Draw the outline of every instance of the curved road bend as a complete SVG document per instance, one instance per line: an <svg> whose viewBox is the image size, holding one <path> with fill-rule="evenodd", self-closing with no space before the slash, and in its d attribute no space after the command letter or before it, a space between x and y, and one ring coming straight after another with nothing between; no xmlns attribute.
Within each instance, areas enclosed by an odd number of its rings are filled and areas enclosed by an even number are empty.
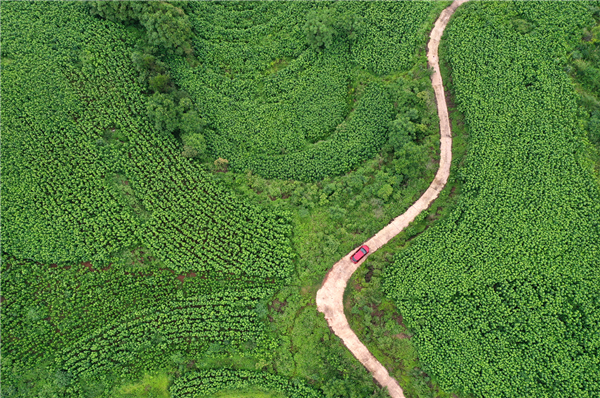
<svg viewBox="0 0 600 398"><path fill-rule="evenodd" d="M438 60L438 46L445 28L456 8L468 0L456 0L443 11L437 20L431 33L428 45L428 62L433 71L431 78L436 97L440 127L440 159L439 168L433 181L426 191L406 212L395 219L366 242L372 253L388 242L399 233L436 199L446 183L450 172L452 153L451 148L452 142L451 129L440 70ZM349 325L344 313L343 304L343 295L348 281L364 260L364 258L357 264L351 263L350 258L357 248L337 262L327 274L320 289L317 293L316 301L318 310L323 313L332 331L341 338L344 344L361 363L369 370L380 385L388 388L389 393L392 398L405 398L402 390L398 383L360 341Z"/></svg>

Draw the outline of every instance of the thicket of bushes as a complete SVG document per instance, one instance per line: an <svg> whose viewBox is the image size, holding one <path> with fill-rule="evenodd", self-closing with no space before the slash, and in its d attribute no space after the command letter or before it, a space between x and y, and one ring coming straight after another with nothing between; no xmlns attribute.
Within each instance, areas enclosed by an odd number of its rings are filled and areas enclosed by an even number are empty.
<svg viewBox="0 0 600 398"><path fill-rule="evenodd" d="M204 124L188 94L184 91L178 89L172 80L166 60L166 56L182 56L191 66L196 64L193 47L191 23L189 17L184 10L185 2L153 1L144 2L126 1L96 1L88 3L92 15L129 26L140 31L139 39L132 51L131 58L139 74L137 81L149 90L151 97L147 105L147 114L154 123L157 130L179 134L183 144L183 156L188 157L196 157L202 155L206 147L203 134Z"/></svg>

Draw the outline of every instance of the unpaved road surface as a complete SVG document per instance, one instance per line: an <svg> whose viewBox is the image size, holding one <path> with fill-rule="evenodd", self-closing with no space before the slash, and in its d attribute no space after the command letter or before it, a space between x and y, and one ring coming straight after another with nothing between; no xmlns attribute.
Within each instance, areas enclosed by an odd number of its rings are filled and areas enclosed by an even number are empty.
<svg viewBox="0 0 600 398"><path fill-rule="evenodd" d="M399 233L436 199L446 183L450 172L452 153L451 148L452 142L451 129L440 70L438 60L438 46L444 30L451 16L457 7L468 0L456 0L442 12L430 34L430 40L428 44L428 60L429 66L434 72L431 77L433 87L435 92L440 123L440 161L439 168L433 181L424 194L403 214L399 216L367 241L365 243L372 253L388 242ZM392 398L405 398L403 392L398 383L360 341L349 325L344 313L343 304L343 296L347 283L355 271L363 263L364 257L357 265L351 262L350 257L358 248L348 254L335 264L326 276L316 298L318 310L323 313L332 331L341 338L344 344L361 363L369 370L380 385L388 388L389 393Z"/></svg>

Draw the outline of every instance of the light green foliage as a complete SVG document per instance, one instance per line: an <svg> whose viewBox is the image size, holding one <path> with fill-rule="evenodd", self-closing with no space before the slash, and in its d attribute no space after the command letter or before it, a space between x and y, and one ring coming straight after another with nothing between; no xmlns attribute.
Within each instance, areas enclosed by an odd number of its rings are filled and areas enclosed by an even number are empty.
<svg viewBox="0 0 600 398"><path fill-rule="evenodd" d="M182 148L173 136L144 117L148 101L127 53L135 41L135 32L126 31L117 24L89 17L83 3L2 3L3 77L13 83L2 85L3 109L3 250L19 258L30 258L56 267L6 256L3 260L2 318L3 336L3 397L34 397L44 393L110 397L115 386L131 384L145 373L166 367L184 373L195 363L217 366L233 357L256 370L276 363L283 374L318 380L332 398L340 391L356 398L371 394L375 388L369 375L336 340L323 342L330 332L314 308L302 315L303 323L319 326L320 331L294 334L300 342L318 347L318 353L335 367L313 366L316 356L309 357L293 347L266 337L263 327L267 310L250 286L267 295L290 280L292 254L289 248L289 216L280 210L269 213L234 198L204 171L180 156ZM347 186L334 184L325 193L307 186L306 196L325 207L338 222L346 222L340 205L352 192L340 192ZM352 243L343 237L326 239L326 253L332 259ZM186 97L173 97L177 115L194 114ZM201 297L210 297L210 305L195 309L185 303ZM306 271L309 279L321 279L323 263ZM366 91L375 102L382 87L378 82ZM175 277L191 270L197 275L181 284ZM233 294L240 305L253 300L243 311L226 300ZM151 249L138 257L131 248L141 245ZM88 230L96 222L95 230L109 236L102 240ZM275 196L286 193L275 185L266 191ZM196 122L180 137L188 143ZM80 262L89 260L95 271L89 272ZM373 162L364 173L371 174L377 165ZM87 208L94 210L94 218L86 217ZM358 193L363 182L353 184ZM293 348L292 364L286 361ZM113 223L110 217L122 217Z"/></svg>
<svg viewBox="0 0 600 398"><path fill-rule="evenodd" d="M382 149L387 141L388 122L392 119L392 104L398 101L391 83L382 81L370 71L372 65L393 54L396 64L385 66L385 73L406 71L412 64L417 44L423 39L417 35L436 5L425 2L399 2L392 6L386 3L354 2L326 3L304 2L225 2L219 3L195 2L189 4L189 15L195 37L196 53L199 65L194 67L181 60L171 62L173 79L191 95L203 119L212 130L205 134L209 154L229 160L232 171L242 172L251 171L266 178L291 179L313 181L347 172ZM386 43L385 50L374 50L359 40L359 31L363 32L362 40L366 42L373 36ZM314 46L307 45L305 27L309 33ZM357 16L367 13L369 19L363 23ZM393 12L393 19L383 16ZM382 73L383 65L375 73Z"/></svg>
<svg viewBox="0 0 600 398"><path fill-rule="evenodd" d="M393 266L387 269L384 286L389 296L395 300L413 337L425 370L444 388L476 397L594 397L600 390L599 356L600 236L600 192L591 174L579 161L585 138L573 87L565 73L566 55L579 41L582 28L592 22L585 3L519 2L474 2L461 5L447 29L445 55L451 68L457 103L470 129L470 145L465 167L458 176L464 181L461 201L453 212L437 226L423 233L408 250L399 253Z"/></svg>
<svg viewBox="0 0 600 398"><path fill-rule="evenodd" d="M210 398L285 398L285 396L280 393L272 392L268 392L262 391L258 389L252 388L245 388L243 389L227 390L214 394L207 396Z"/></svg>
<svg viewBox="0 0 600 398"><path fill-rule="evenodd" d="M351 326L359 338L383 365L390 370L390 375L398 380L406 396L418 398L451 398L451 394L441 391L437 385L430 383L431 378L419 368L418 353L412 341L410 334L402 322L402 315L398 313L393 303L384 297L381 287L382 275L382 269L392 262L392 253L402 246L405 237L401 236L370 256L366 262L356 271L348 285L344 301L345 312Z"/></svg>
<svg viewBox="0 0 600 398"><path fill-rule="evenodd" d="M301 152L295 152L288 155L281 155L269 156L248 154L244 156L245 169L251 169L257 174L267 177L285 179L297 179L307 181L322 179L326 176L340 174L357 165L363 160L373 157L383 146L385 142L385 124L372 124L372 120L388 120L392 109L386 92L380 85L374 84L367 89L351 118L345 123L341 124L327 141L318 143L311 148Z"/></svg>
<svg viewBox="0 0 600 398"><path fill-rule="evenodd" d="M122 386L116 390L114 397L117 398L171 398L168 390L169 384L169 378L167 374L162 373L155 375L146 374L142 379L137 382Z"/></svg>
<svg viewBox="0 0 600 398"><path fill-rule="evenodd" d="M288 330L281 338L279 349L271 362L265 365L269 371L276 370L278 374L302 378L321 391L324 396L330 398L345 398L374 397L382 390L372 383L372 377L344 346L338 338L332 335L322 314L318 313L314 304L314 295L320 285L320 281L311 286L303 283L304 287L298 289L293 286L282 289L274 298L270 306L271 310L269 314L272 327L278 330ZM311 272L307 269L301 272L305 275ZM314 253L317 258L322 255ZM303 267L308 267L303 263Z"/></svg>
<svg viewBox="0 0 600 398"><path fill-rule="evenodd" d="M329 48L333 41L334 36L337 33L334 26L333 15L332 17L330 9L324 8L325 9L313 10L308 13L304 29L307 35L307 39L309 44L318 48L324 47Z"/></svg>
<svg viewBox="0 0 600 398"><path fill-rule="evenodd" d="M56 359L56 368L64 370L74 377L85 380L116 375L123 378L132 373L139 373L139 370L150 371L165 365L166 361L183 348L196 360L204 356L215 357L244 353L248 355L253 352L247 348L248 344L257 345L264 350L266 344L262 323L258 321L258 313L254 310L260 300L273 293L268 290L261 288L248 290L241 292L230 292L196 296L178 300L171 300L167 303L159 306L148 306L142 310L133 312L88 334L61 352ZM76 395L85 383L68 386L65 393Z"/></svg>
<svg viewBox="0 0 600 398"><path fill-rule="evenodd" d="M183 156L190 157L195 157L201 155L205 151L206 147L204 136L200 133L185 133L181 137L184 145L184 149Z"/></svg>
<svg viewBox="0 0 600 398"><path fill-rule="evenodd" d="M378 196L384 200L384 201L388 199L393 192L393 189L391 185L389 184L385 184L378 190L377 195Z"/></svg>

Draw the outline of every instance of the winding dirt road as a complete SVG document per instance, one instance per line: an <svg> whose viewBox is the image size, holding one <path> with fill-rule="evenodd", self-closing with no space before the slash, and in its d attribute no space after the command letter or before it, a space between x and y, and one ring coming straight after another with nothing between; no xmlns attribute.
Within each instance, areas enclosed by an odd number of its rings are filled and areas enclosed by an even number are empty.
<svg viewBox="0 0 600 398"><path fill-rule="evenodd" d="M438 113L440 124L440 159L439 168L433 181L424 194L403 214L396 218L365 243L370 249L371 254L388 242L410 224L418 214L427 209L437 197L446 184L450 171L452 153L451 149L452 143L451 127L449 119L442 79L438 59L438 47L445 28L456 8L468 0L455 0L450 6L443 10L430 34L430 40L428 44L428 60L429 66L434 71L431 78L436 97ZM316 301L318 310L323 313L332 331L341 338L344 344L361 363L369 370L380 385L388 388L389 393L392 398L405 398L403 392L398 383L368 350L351 329L345 316L343 306L343 295L348 281L365 259L356 264L351 262L350 257L358 248L348 254L335 264L326 276L321 287L317 293Z"/></svg>

